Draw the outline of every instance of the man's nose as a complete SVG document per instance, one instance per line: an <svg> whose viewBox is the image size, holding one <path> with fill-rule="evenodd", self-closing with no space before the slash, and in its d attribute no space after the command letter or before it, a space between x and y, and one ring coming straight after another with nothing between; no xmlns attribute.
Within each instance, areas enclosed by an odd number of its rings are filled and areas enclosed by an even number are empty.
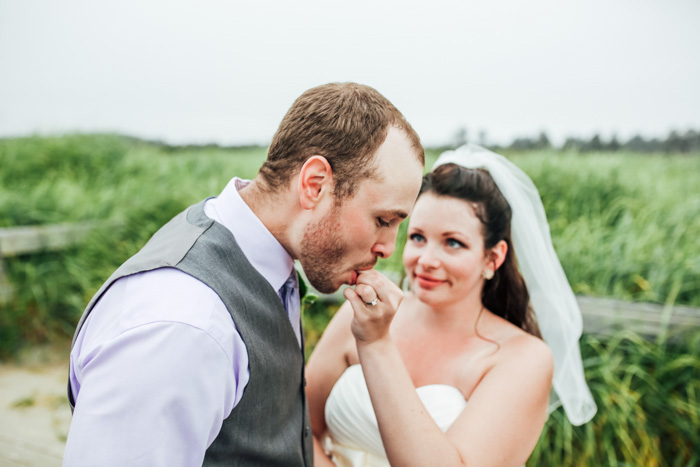
<svg viewBox="0 0 700 467"><path fill-rule="evenodd" d="M395 248L396 237L398 232L398 228L397 230L388 235L380 236L374 244L371 250L373 254L377 256L382 258L386 258L390 257L393 252Z"/></svg>

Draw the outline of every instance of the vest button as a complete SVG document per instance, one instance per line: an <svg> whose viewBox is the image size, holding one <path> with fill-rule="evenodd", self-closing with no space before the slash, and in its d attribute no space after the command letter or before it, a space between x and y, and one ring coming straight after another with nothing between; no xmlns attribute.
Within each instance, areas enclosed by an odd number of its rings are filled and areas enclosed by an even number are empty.
<svg viewBox="0 0 700 467"><path fill-rule="evenodd" d="M309 428L307 425L304 429L304 437L308 437L309 433Z"/></svg>

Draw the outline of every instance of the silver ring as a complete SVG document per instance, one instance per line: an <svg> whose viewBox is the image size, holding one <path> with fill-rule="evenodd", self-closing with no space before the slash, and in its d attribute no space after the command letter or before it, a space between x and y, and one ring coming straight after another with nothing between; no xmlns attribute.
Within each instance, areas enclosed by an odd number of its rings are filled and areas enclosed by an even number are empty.
<svg viewBox="0 0 700 467"><path fill-rule="evenodd" d="M378 297L371 302L365 302L367 306L375 306L378 302Z"/></svg>

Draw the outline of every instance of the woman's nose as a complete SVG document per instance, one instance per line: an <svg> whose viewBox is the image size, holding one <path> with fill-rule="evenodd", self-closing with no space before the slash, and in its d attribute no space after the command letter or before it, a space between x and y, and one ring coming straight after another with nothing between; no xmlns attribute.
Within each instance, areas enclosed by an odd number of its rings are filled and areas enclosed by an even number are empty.
<svg viewBox="0 0 700 467"><path fill-rule="evenodd" d="M440 260L431 247L426 247L422 252L422 253L418 259L418 264L424 267L429 268L437 268L440 264Z"/></svg>

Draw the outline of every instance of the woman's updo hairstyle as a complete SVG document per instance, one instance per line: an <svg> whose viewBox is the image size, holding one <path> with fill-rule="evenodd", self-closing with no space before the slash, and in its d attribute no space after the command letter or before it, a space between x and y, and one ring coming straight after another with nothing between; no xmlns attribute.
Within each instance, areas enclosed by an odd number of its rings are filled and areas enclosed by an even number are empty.
<svg viewBox="0 0 700 467"><path fill-rule="evenodd" d="M468 169L451 162L437 167L424 177L419 196L428 193L464 200L472 205L476 216L481 221L485 252L490 250L501 240L505 241L508 247L506 257L501 267L496 270L493 279L485 281L482 293L482 304L490 311L532 334L541 338L530 303L527 288L518 268L511 238L511 224L512 212L508 203L487 171L482 169Z"/></svg>

